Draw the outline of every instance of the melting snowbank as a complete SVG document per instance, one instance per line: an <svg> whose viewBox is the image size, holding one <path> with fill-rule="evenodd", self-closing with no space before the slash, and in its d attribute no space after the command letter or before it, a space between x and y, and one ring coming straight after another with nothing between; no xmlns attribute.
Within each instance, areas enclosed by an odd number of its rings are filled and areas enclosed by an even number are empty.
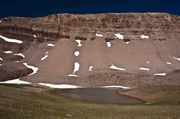
<svg viewBox="0 0 180 119"><path fill-rule="evenodd" d="M20 56L24 58L26 57L21 53L16 53L18 54L14 54L14 55Z"/></svg>
<svg viewBox="0 0 180 119"><path fill-rule="evenodd" d="M169 62L167 62L165 63L171 65L173 63Z"/></svg>
<svg viewBox="0 0 180 119"><path fill-rule="evenodd" d="M117 88L128 89L132 89L129 87L121 86L115 85L111 85L113 86L102 86L102 88Z"/></svg>
<svg viewBox="0 0 180 119"><path fill-rule="evenodd" d="M38 36L34 35L32 36L35 38Z"/></svg>
<svg viewBox="0 0 180 119"><path fill-rule="evenodd" d="M0 82L2 84L31 84L31 82L23 81L19 79L12 79L14 80L3 81L5 82Z"/></svg>
<svg viewBox="0 0 180 119"><path fill-rule="evenodd" d="M30 74L28 75L32 75L36 74L39 68L32 66L28 65L27 63L23 63L26 67L32 69L34 71Z"/></svg>
<svg viewBox="0 0 180 119"><path fill-rule="evenodd" d="M151 70L148 68L142 67L140 68L139 69L139 70L143 70L147 71Z"/></svg>
<svg viewBox="0 0 180 119"><path fill-rule="evenodd" d="M157 73L153 75L160 76L166 76L166 73Z"/></svg>
<svg viewBox="0 0 180 119"><path fill-rule="evenodd" d="M14 53L11 51L3 51L4 53L9 54Z"/></svg>
<svg viewBox="0 0 180 119"><path fill-rule="evenodd" d="M103 35L99 33L96 33L96 36L99 37L103 37Z"/></svg>
<svg viewBox="0 0 180 119"><path fill-rule="evenodd" d="M112 64L109 68L112 69L124 71L127 69L121 68L120 68Z"/></svg>
<svg viewBox="0 0 180 119"><path fill-rule="evenodd" d="M141 38L144 39L149 39L149 36L143 34L142 36L141 34Z"/></svg>
<svg viewBox="0 0 180 119"><path fill-rule="evenodd" d="M80 55L80 52L79 51L75 51L74 54L76 57Z"/></svg>
<svg viewBox="0 0 180 119"><path fill-rule="evenodd" d="M23 43L23 41L14 39L8 38L4 36L0 35L0 39L1 38L7 42L14 43L18 43L19 44Z"/></svg>
<svg viewBox="0 0 180 119"><path fill-rule="evenodd" d="M81 47L82 46L81 41L82 40L74 40L78 43L78 47Z"/></svg>
<svg viewBox="0 0 180 119"><path fill-rule="evenodd" d="M75 62L74 65L74 69L73 74L77 72L78 70L79 72L80 64L77 62Z"/></svg>
<svg viewBox="0 0 180 119"><path fill-rule="evenodd" d="M180 61L180 58L176 57L173 57L175 60Z"/></svg>
<svg viewBox="0 0 180 119"><path fill-rule="evenodd" d="M118 34L120 33L113 34L116 36L116 37L122 40L124 39L124 35Z"/></svg>
<svg viewBox="0 0 180 119"><path fill-rule="evenodd" d="M67 75L70 77L80 77L78 75L72 74Z"/></svg>
<svg viewBox="0 0 180 119"><path fill-rule="evenodd" d="M45 55L45 56L41 58L41 61L46 60L44 59L48 58L48 54Z"/></svg>
<svg viewBox="0 0 180 119"><path fill-rule="evenodd" d="M92 71L93 67L94 66L89 66L89 67L88 71Z"/></svg>
<svg viewBox="0 0 180 119"><path fill-rule="evenodd" d="M54 45L56 44L48 43L47 42L47 46L52 47L56 46Z"/></svg>
<svg viewBox="0 0 180 119"><path fill-rule="evenodd" d="M58 85L54 84L42 83L37 83L40 85L46 86L52 88L65 89L70 89L81 88L78 86L66 84L62 84Z"/></svg>
<svg viewBox="0 0 180 119"><path fill-rule="evenodd" d="M111 43L112 42L106 42L108 48L112 46Z"/></svg>

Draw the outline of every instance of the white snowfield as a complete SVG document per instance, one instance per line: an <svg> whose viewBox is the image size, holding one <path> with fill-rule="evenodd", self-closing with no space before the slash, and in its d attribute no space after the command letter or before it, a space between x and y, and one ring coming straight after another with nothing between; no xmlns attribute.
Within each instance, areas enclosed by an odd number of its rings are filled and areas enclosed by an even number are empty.
<svg viewBox="0 0 180 119"><path fill-rule="evenodd" d="M48 54L47 54L41 58L41 61L46 60L44 59L48 58Z"/></svg>
<svg viewBox="0 0 180 119"><path fill-rule="evenodd" d="M169 62L167 62L165 63L171 65L173 63Z"/></svg>
<svg viewBox="0 0 180 119"><path fill-rule="evenodd" d="M75 51L74 54L77 58L80 54L80 52L79 51Z"/></svg>
<svg viewBox="0 0 180 119"><path fill-rule="evenodd" d="M80 77L78 75L72 74L67 75L70 77Z"/></svg>
<svg viewBox="0 0 180 119"><path fill-rule="evenodd" d="M113 34L116 36L116 37L122 40L124 39L124 35L118 34L120 33Z"/></svg>
<svg viewBox="0 0 180 119"><path fill-rule="evenodd" d="M54 45L56 44L48 43L47 42L47 46L52 47L56 46Z"/></svg>
<svg viewBox="0 0 180 119"><path fill-rule="evenodd" d="M34 35L32 36L35 38L38 36Z"/></svg>
<svg viewBox="0 0 180 119"><path fill-rule="evenodd" d="M24 58L26 57L21 53L16 53L18 54L14 54L14 55L20 56Z"/></svg>
<svg viewBox="0 0 180 119"><path fill-rule="evenodd" d="M99 33L96 33L96 36L99 37L103 37L103 35Z"/></svg>
<svg viewBox="0 0 180 119"><path fill-rule="evenodd" d="M73 74L77 72L78 70L79 72L80 64L77 62L75 62L74 65L74 69Z"/></svg>
<svg viewBox="0 0 180 119"><path fill-rule="evenodd" d="M140 68L139 69L139 70L143 70L147 71L151 70L148 68L142 67Z"/></svg>
<svg viewBox="0 0 180 119"><path fill-rule="evenodd" d="M180 58L179 57L175 57L175 55L173 58L178 61L180 61Z"/></svg>
<svg viewBox="0 0 180 119"><path fill-rule="evenodd" d="M128 89L132 89L129 87L121 86L115 85L111 85L113 86L102 86L102 88L117 88Z"/></svg>
<svg viewBox="0 0 180 119"><path fill-rule="evenodd" d="M16 43L20 44L24 42L23 41L15 39L8 38L4 36L0 35L0 39L1 37L4 41L12 43Z"/></svg>
<svg viewBox="0 0 180 119"><path fill-rule="evenodd" d="M78 86L66 84L62 84L58 85L45 83L37 83L40 85L46 86L52 88L65 89L70 89L81 88Z"/></svg>
<svg viewBox="0 0 180 119"><path fill-rule="evenodd" d="M106 42L108 48L112 46L111 43L112 42Z"/></svg>
<svg viewBox="0 0 180 119"><path fill-rule="evenodd" d="M89 66L89 67L88 71L92 71L93 67L94 66Z"/></svg>
<svg viewBox="0 0 180 119"><path fill-rule="evenodd" d="M123 71L127 70L126 69L122 68L120 68L112 64L111 65L109 68L112 69Z"/></svg>
<svg viewBox="0 0 180 119"><path fill-rule="evenodd" d="M30 75L29 73L30 76L36 74L39 68L37 67L31 66L26 63L23 63L26 67L32 69L33 71Z"/></svg>
<svg viewBox="0 0 180 119"><path fill-rule="evenodd" d="M82 46L81 41L82 40L74 40L78 43L78 47L81 47Z"/></svg>
<svg viewBox="0 0 180 119"><path fill-rule="evenodd" d="M153 75L160 76L166 76L166 73L157 73Z"/></svg>
<svg viewBox="0 0 180 119"><path fill-rule="evenodd" d="M141 34L141 38L144 39L149 39L149 36L143 34L142 36Z"/></svg>
<svg viewBox="0 0 180 119"><path fill-rule="evenodd" d="M14 53L11 51L3 51L4 53L9 54Z"/></svg>
<svg viewBox="0 0 180 119"><path fill-rule="evenodd" d="M3 60L0 56L0 60L3 61Z"/></svg>
<svg viewBox="0 0 180 119"><path fill-rule="evenodd" d="M5 82L0 82L2 84L31 84L31 82L23 81L19 79L12 79L14 80L3 81Z"/></svg>

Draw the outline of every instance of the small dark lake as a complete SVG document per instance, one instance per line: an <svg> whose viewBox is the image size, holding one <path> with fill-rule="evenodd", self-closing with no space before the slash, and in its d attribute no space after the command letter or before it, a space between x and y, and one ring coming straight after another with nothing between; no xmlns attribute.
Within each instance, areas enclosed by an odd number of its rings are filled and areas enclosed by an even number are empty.
<svg viewBox="0 0 180 119"><path fill-rule="evenodd" d="M125 104L140 104L144 103L144 101L131 97L123 95L121 95L117 93L118 89L113 89L97 88L83 88L81 89L73 89L61 90L57 90L53 91L53 94L57 95L62 96L78 99L90 101L102 103L108 103Z"/></svg>

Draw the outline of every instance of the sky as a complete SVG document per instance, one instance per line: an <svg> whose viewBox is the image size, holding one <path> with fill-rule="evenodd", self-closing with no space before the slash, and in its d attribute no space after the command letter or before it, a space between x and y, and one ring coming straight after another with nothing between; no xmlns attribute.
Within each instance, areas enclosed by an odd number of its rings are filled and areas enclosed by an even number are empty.
<svg viewBox="0 0 180 119"><path fill-rule="evenodd" d="M167 12L176 15L180 15L180 0L0 0L0 17L17 16L32 17L45 16L50 14L63 13L104 13L113 12L117 13L132 12Z"/></svg>

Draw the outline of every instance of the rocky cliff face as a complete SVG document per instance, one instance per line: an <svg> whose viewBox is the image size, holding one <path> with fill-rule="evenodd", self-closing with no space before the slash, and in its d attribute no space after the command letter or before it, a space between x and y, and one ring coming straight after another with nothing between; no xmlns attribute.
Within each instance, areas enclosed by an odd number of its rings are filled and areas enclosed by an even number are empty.
<svg viewBox="0 0 180 119"><path fill-rule="evenodd" d="M10 38L18 39L24 42L20 44L7 42L0 38L0 58L4 59L0 61L0 71L1 69L0 80L5 80L23 77L23 79L36 82L57 83L68 83L87 86L112 85L124 85L134 87L149 85L170 84L176 85L180 83L178 79L180 74L178 70L180 67L180 17L164 13L126 13L122 14L98 14L78 15L72 14L59 14L38 18L28 18L12 17L1 19L0 26L0 35ZM27 74L32 74L33 70L22 63L28 63L38 68L38 72L30 76ZM25 57L16 56L15 54L20 53L25 54ZM14 52L10 54L4 53L8 50Z"/></svg>

